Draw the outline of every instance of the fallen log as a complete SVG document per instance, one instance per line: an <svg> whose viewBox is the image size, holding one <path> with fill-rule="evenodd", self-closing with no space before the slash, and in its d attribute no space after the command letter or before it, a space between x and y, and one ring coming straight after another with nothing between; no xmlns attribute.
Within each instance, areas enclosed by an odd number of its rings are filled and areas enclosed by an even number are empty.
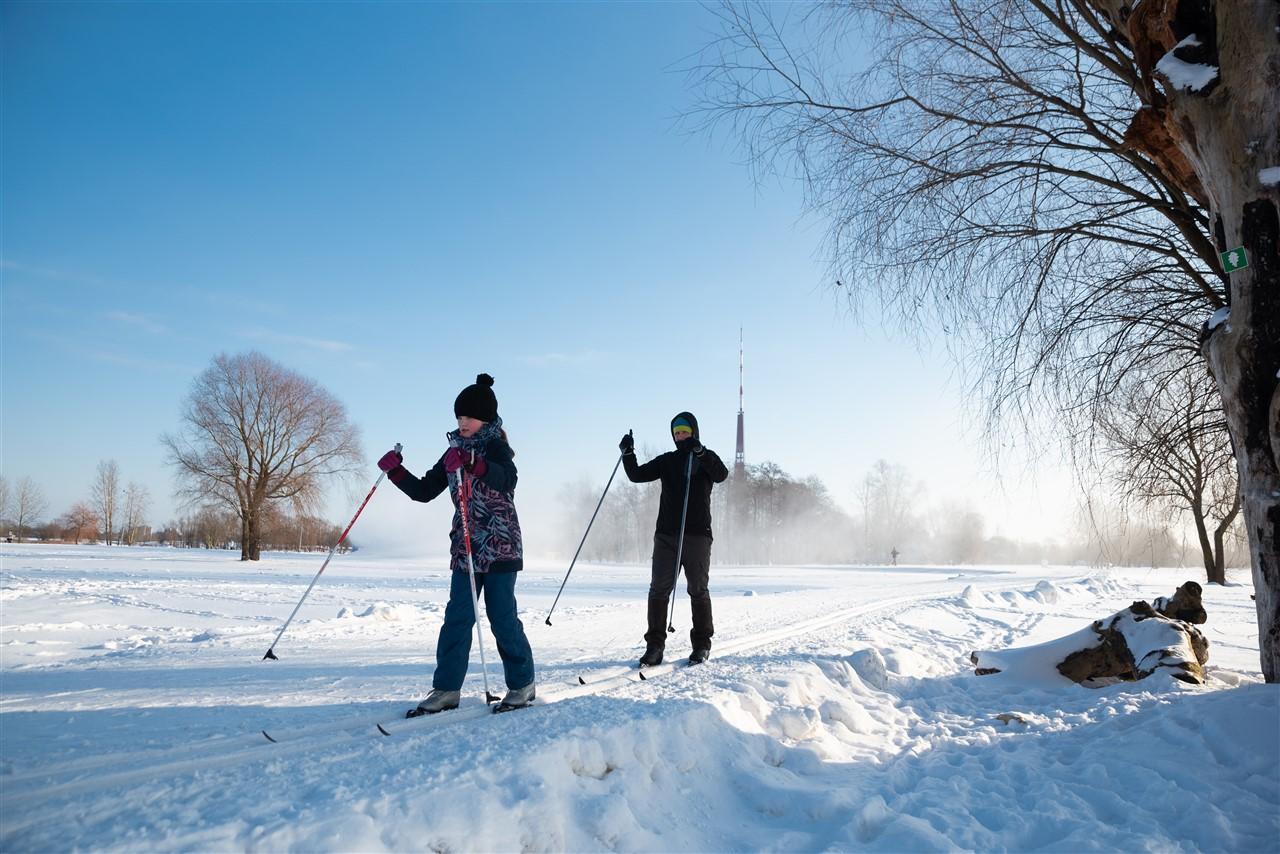
<svg viewBox="0 0 1280 854"><path fill-rule="evenodd" d="M1093 687L1119 680L1134 681L1162 671L1184 682L1203 685L1205 678L1203 667L1208 662L1208 641L1195 625L1208 620L1201 602L1201 588L1195 581L1190 581L1179 587L1172 597L1159 597L1154 604L1140 601L1069 636L1035 646L994 651L974 651L970 657L978 676L1011 671L1025 676L1044 676L1052 668L1064 678Z"/></svg>

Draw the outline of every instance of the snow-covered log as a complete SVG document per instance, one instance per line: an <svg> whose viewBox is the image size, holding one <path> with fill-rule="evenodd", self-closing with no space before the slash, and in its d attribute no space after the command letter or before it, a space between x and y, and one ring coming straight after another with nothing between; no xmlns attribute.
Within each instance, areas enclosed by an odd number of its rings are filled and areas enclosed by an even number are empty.
<svg viewBox="0 0 1280 854"><path fill-rule="evenodd" d="M1159 597L1155 606L1145 601L1134 602L1131 606L1066 637L1035 646L994 651L974 651L970 657L978 675L1008 672L1027 677L1043 677L1051 668L1076 683L1089 683L1112 679L1129 681L1142 679L1164 668L1175 678L1194 684L1204 684L1203 666L1208 660L1208 641L1192 623L1204 623L1207 617L1200 602L1200 585L1188 581L1171 597Z"/></svg>

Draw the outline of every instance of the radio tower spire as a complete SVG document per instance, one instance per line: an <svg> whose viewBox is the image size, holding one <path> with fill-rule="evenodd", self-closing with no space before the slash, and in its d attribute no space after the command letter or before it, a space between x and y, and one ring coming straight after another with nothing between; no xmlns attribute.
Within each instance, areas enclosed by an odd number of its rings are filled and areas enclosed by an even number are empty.
<svg viewBox="0 0 1280 854"><path fill-rule="evenodd" d="M737 416L737 430L734 469L735 478L741 477L745 472L744 433L743 386L743 360L742 327L740 327L739 370L739 408Z"/></svg>

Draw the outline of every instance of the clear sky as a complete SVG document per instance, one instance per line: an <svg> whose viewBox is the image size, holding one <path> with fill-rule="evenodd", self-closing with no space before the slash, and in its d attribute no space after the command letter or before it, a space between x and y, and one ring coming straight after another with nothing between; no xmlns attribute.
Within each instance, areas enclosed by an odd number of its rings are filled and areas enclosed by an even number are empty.
<svg viewBox="0 0 1280 854"><path fill-rule="evenodd" d="M1072 501L1061 473L1011 469L997 486L945 355L878 324L874 315L851 319L827 287L819 248L824 224L802 215L800 189L784 182L755 186L730 139L686 134L675 120L696 98L679 67L715 35L712 15L695 3L3 3L3 116L0 155L4 475L38 479L56 516L87 494L98 460L116 458L124 477L150 486L156 525L177 511L158 436L174 429L192 380L217 353L255 349L316 380L343 401L362 434L369 465L395 441L404 442L407 466L419 473L442 452L455 394L481 371L490 373L522 472L517 501L531 543L544 541L561 485L584 477L602 487L626 428L655 448L666 447L668 420L683 408L699 416L705 443L731 461L737 405L738 327L746 342L746 451L748 462L774 460L792 475L819 475L842 505L853 507L853 486L878 457L902 464L929 486L929 499L954 498L984 505L990 532L1038 538L1061 532ZM346 520L349 496L334 495L329 515Z"/></svg>

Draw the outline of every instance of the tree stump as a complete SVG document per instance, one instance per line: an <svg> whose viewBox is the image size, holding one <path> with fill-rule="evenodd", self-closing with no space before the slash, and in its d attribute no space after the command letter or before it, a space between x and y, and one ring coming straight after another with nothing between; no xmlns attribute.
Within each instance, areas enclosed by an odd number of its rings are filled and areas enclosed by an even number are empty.
<svg viewBox="0 0 1280 854"><path fill-rule="evenodd" d="M1194 581L1188 581L1179 587L1172 597L1157 597L1152 604L1156 611L1170 618L1193 624L1204 624L1208 618L1202 604L1202 587Z"/></svg>

